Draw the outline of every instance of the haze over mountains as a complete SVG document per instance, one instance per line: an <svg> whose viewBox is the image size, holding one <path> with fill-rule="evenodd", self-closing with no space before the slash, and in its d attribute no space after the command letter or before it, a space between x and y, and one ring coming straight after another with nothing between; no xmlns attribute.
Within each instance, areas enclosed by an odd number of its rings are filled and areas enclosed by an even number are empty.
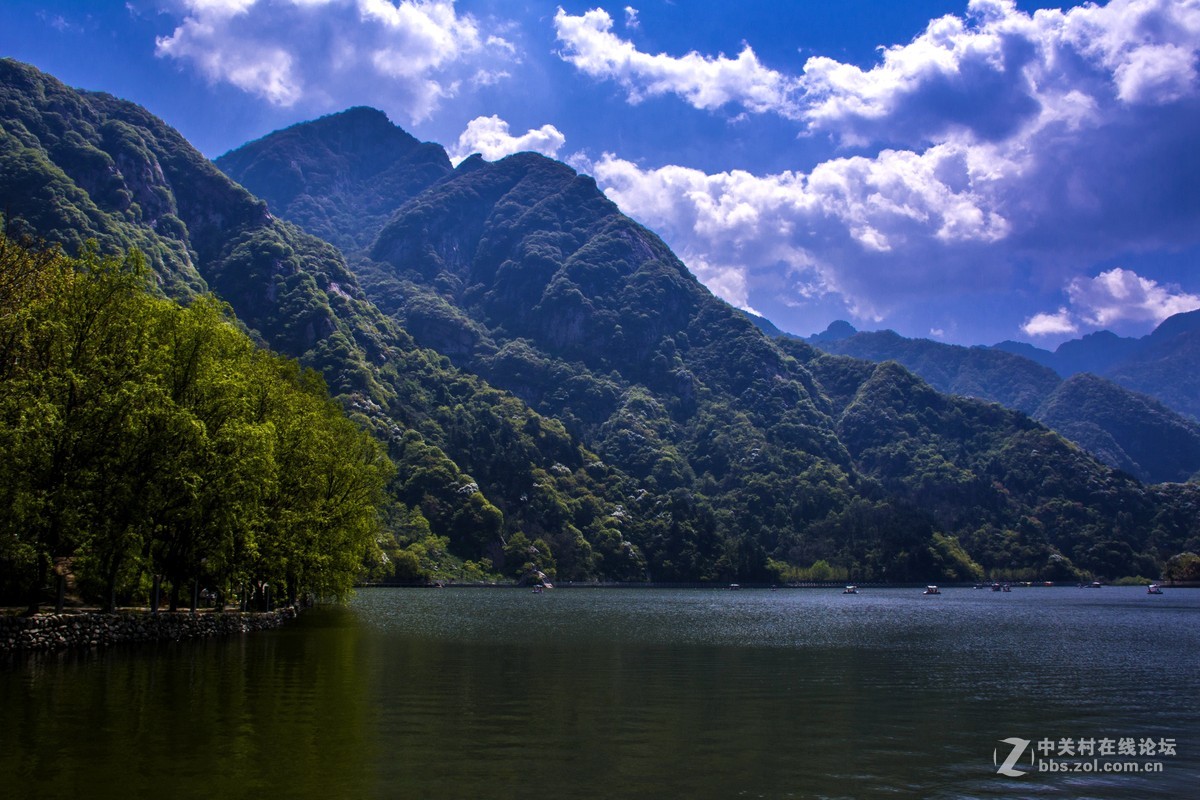
<svg viewBox="0 0 1200 800"><path fill-rule="evenodd" d="M371 109L354 109L266 136L216 160L232 182L158 119L108 95L76 92L28 66L0 61L0 186L11 232L36 235L73 248L90 236L112 251L136 245L148 252L165 293L183 300L209 288L265 343L320 370L351 415L388 442L398 469L388 530L400 546L428 535L444 536L461 557L493 559L505 571L526 557L557 571L559 579L772 580L827 570L860 580L977 579L985 574L1070 579L1088 574L1157 576L1168 557L1200 546L1196 485L1147 485L1107 467L1018 411L940 393L904 368L825 354L802 342L774 340L700 284L659 238L624 215L587 177L541 155L521 154L491 163L472 157L453 169L440 146L418 142ZM1014 385L1013 402L1033 402Z"/></svg>

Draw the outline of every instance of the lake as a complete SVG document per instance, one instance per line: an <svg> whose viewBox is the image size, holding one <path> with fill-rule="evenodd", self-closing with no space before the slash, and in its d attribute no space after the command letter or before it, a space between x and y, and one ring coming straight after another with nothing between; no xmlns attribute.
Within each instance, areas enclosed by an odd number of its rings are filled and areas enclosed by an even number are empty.
<svg viewBox="0 0 1200 800"><path fill-rule="evenodd" d="M318 607L283 629L233 639L30 656L0 662L0 797L512 798L545 795L573 798L1193 797L1200 771L1200 591L1169 588L1157 597L1138 587L1016 588L1009 593L955 587L927 597L919 589L799 590L556 589L539 594L517 589L362 590L348 607Z"/></svg>

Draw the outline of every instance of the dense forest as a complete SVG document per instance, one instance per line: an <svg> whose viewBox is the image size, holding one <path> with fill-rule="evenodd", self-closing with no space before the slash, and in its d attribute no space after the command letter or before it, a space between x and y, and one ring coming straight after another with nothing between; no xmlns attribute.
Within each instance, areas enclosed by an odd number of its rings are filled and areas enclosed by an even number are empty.
<svg viewBox="0 0 1200 800"><path fill-rule="evenodd" d="M179 605L181 592L200 585L233 599L274 585L277 597L292 600L303 594L344 597L366 564L379 560L380 506L392 467L380 444L345 417L318 374L257 347L229 318L226 307L206 296L185 307L152 294L145 261L136 251L125 258L103 257L87 246L78 258L67 258L56 248L31 250L0 234L0 452L0 503L8 512L0 517L0 597L24 597L35 607L53 569L58 586L71 577L81 593L112 608L119 600L144 599L151 582L165 581L172 608Z"/></svg>
<svg viewBox="0 0 1200 800"><path fill-rule="evenodd" d="M135 105L101 94L77 92L25 65L0 60L0 192L8 204L10 233L41 237L84 259L124 258L132 246L145 253L154 293L198 309L221 299L250 339L320 373L346 416L381 445L392 465L379 506L371 578L408 581L548 577L562 581L976 580L988 575L1020 579L1156 577L1172 557L1200 548L1196 485L1146 485L1103 464L1020 412L941 394L897 364L874 365L766 336L746 315L714 297L655 235L620 213L589 178L546 158L524 153L491 164L473 156L452 170L438 146L418 143L374 111L358 109L274 134L210 163L169 127ZM54 561L53 546L21 557Z"/></svg>

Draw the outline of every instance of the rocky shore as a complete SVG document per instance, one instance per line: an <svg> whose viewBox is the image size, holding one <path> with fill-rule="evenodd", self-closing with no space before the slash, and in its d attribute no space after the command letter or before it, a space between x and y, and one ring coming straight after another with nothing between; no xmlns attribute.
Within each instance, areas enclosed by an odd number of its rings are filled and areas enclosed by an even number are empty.
<svg viewBox="0 0 1200 800"><path fill-rule="evenodd" d="M40 614L32 617L0 616L0 655L16 651L42 651L71 648L100 647L119 643L173 641L237 634L278 627L297 616L296 608L289 606L270 612L253 613L223 612L188 613L184 612L151 614L146 612Z"/></svg>

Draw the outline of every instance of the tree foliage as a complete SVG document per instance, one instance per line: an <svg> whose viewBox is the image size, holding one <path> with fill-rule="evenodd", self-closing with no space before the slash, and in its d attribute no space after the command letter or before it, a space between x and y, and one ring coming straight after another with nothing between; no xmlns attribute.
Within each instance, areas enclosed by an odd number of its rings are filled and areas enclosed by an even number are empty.
<svg viewBox="0 0 1200 800"><path fill-rule="evenodd" d="M316 373L260 349L229 320L227 308L207 296L185 308L149 293L146 264L136 252L120 260L87 247L79 258L23 247L0 234L0 500L9 511L0 522L0 583L7 594L23 592L35 603L53 565L69 565L84 588L106 605L135 593L145 575L161 576L171 588L173 602L194 581L232 595L236 587L274 585L278 597L345 595L380 536L378 508L391 467L381 446L344 417Z"/></svg>

